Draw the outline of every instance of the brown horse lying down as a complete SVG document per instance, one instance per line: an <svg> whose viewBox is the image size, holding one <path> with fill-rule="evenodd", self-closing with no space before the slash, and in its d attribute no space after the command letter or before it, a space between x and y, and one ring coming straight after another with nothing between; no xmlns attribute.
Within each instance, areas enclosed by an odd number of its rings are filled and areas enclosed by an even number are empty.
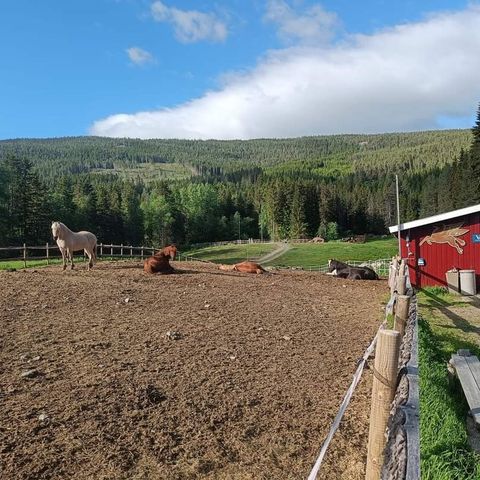
<svg viewBox="0 0 480 480"><path fill-rule="evenodd" d="M168 256L169 256L171 260L175 260L177 253L177 248L173 245L168 245L158 252L155 254L163 253Z"/></svg>
<svg viewBox="0 0 480 480"><path fill-rule="evenodd" d="M156 273L167 274L175 272L173 268L169 262L169 256L162 252L159 252L154 255L148 258L144 262L144 272L152 274Z"/></svg>
<svg viewBox="0 0 480 480"><path fill-rule="evenodd" d="M252 273L261 274L267 271L259 264L254 262L248 261L243 261L245 262L238 263L234 265L221 265L218 267L222 270L231 271L236 271L244 273Z"/></svg>

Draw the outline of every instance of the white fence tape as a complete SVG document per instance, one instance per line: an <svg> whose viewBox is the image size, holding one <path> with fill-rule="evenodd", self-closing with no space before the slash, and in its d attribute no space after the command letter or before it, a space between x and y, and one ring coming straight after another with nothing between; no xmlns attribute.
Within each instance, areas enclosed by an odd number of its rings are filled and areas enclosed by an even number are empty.
<svg viewBox="0 0 480 480"><path fill-rule="evenodd" d="M328 434L324 442L317 459L308 477L308 480L315 480L319 471L328 447L333 437L339 426L343 416L354 392L359 382L364 369L365 363L374 350L378 336L378 330L377 333L369 346L366 350L355 373L351 384L345 395L341 405ZM385 328L385 322L383 322L379 329Z"/></svg>
<svg viewBox="0 0 480 480"><path fill-rule="evenodd" d="M394 305L396 301L397 295L396 291L392 291L389 301L386 306L385 311L385 320L380 326L374 338L369 346L366 350L355 373L351 384L345 395L328 434L323 444L316 461L308 477L308 480L316 480L319 471L328 447L332 440L335 433L338 429L341 421L350 401L355 389L359 382L367 360L374 350L376 345L379 331L387 326L387 316L393 312ZM395 272L390 268L389 284L396 279ZM409 285L408 269L407 271L407 281Z"/></svg>

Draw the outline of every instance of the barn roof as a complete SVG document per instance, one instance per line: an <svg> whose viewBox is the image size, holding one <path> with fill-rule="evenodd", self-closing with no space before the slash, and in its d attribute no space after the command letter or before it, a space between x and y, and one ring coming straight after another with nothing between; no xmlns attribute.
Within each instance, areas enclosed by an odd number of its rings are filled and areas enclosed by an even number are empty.
<svg viewBox="0 0 480 480"><path fill-rule="evenodd" d="M470 214L480 212L480 204L472 206L440 214L409 222L400 224L400 231L409 229L442 221L448 220ZM398 225L394 225L389 228L390 233L394 233L398 232Z"/></svg>

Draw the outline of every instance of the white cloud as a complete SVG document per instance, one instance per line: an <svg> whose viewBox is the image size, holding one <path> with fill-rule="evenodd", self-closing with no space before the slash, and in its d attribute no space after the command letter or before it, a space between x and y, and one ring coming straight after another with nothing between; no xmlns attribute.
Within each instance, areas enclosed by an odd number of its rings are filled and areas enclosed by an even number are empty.
<svg viewBox="0 0 480 480"><path fill-rule="evenodd" d="M201 97L177 107L148 112L114 115L94 123L90 133L103 136L153 138L217 138L221 139L271 137L284 137L355 132L361 133L414 130L436 128L438 117L458 117L471 115L480 98L480 8L473 6L461 12L435 15L421 22L402 25L370 35L355 36L340 44L321 48L299 47L271 52L252 72L230 77L220 90L208 92Z"/></svg>
<svg viewBox="0 0 480 480"><path fill-rule="evenodd" d="M192 43L204 40L208 40L216 42L225 40L228 33L226 25L221 21L212 13L205 13L193 10L181 10L174 7L168 7L160 1L155 1L151 7L151 12L154 19L159 22L170 22L174 27L175 35L178 40L184 43Z"/></svg>
<svg viewBox="0 0 480 480"><path fill-rule="evenodd" d="M144 65L148 63L153 63L155 60L151 53L141 48L137 47L132 47L125 50L131 62L136 65Z"/></svg>
<svg viewBox="0 0 480 480"><path fill-rule="evenodd" d="M279 36L286 41L299 41L303 43L325 43L330 40L333 36L335 29L339 24L339 20L335 13L328 12L320 5L314 5L307 9L303 14L299 14L290 7L286 1L282 0L269 0L267 4L267 10L264 19L269 22L277 24L279 29Z"/></svg>

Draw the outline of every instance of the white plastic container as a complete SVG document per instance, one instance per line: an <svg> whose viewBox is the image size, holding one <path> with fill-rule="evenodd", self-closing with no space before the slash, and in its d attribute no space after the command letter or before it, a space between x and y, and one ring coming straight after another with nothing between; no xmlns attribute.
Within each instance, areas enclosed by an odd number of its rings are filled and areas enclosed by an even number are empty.
<svg viewBox="0 0 480 480"><path fill-rule="evenodd" d="M449 293L458 295L459 293L460 295L460 284L459 271L454 269L446 272L446 279Z"/></svg>
<svg viewBox="0 0 480 480"><path fill-rule="evenodd" d="M460 278L460 293L463 295L476 295L476 281L475 270L459 270Z"/></svg>

